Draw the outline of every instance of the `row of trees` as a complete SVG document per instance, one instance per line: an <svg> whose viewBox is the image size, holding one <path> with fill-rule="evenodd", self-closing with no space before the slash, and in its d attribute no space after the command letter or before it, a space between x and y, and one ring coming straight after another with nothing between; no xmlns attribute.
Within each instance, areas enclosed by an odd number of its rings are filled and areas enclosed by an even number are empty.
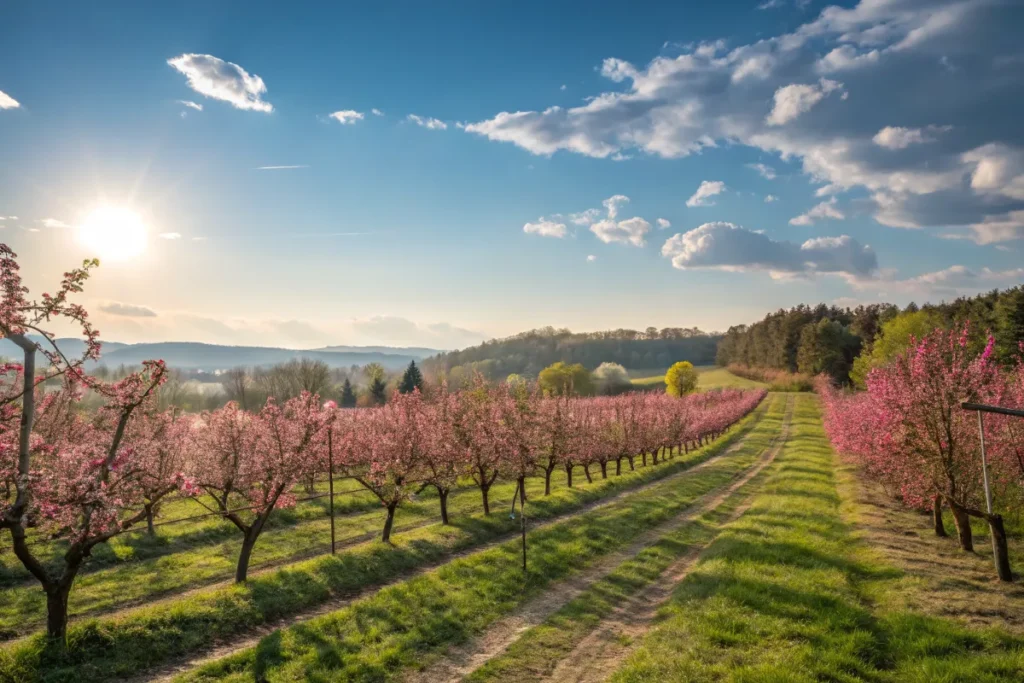
<svg viewBox="0 0 1024 683"><path fill-rule="evenodd" d="M862 389L870 369L887 363L905 349L911 336L919 338L937 327L960 330L970 322L969 349L980 354L987 343L987 331L991 331L994 340L993 357L998 363L1010 367L1023 356L1017 344L1024 336L1024 285L1002 291L997 290L971 298L963 297L943 304L918 306L912 303L902 310L892 304L877 304L848 308L820 305L813 307L803 305L771 313L758 323L731 327L719 343L716 360L721 365L738 364L814 375L826 374L835 382L843 384L852 383Z"/></svg>
<svg viewBox="0 0 1024 683"><path fill-rule="evenodd" d="M21 280L15 254L0 244L0 333L23 349L23 362L0 364L0 529L7 531L14 553L47 594L48 634L61 641L66 635L68 597L81 567L94 547L146 521L151 527L163 501L181 492L233 523L242 537L235 579L245 581L250 555L273 510L295 504L294 489L335 466L373 492L387 512L382 538L388 540L399 505L427 485L437 489L442 521L448 522L447 497L466 475L479 490L485 515L490 512L489 490L501 478L516 481L520 506L526 503L525 478L541 474L548 490L554 469L564 467L570 486L577 467L591 480L594 466L607 478L609 463L633 468L638 457L643 465L713 439L762 400L763 392L726 391L672 399L666 396L630 395L589 399L549 397L523 383L493 385L479 379L469 390L452 393L438 386L428 400L416 385L415 365L405 375L407 393L398 392L385 405L365 410L345 410L307 390L285 401L270 397L258 410L245 410L237 401L196 416L159 408L159 390L168 378L163 361L146 361L141 371L108 384L86 374L83 367L99 356L98 334L83 308L68 299L81 291L95 260L66 274L57 292L31 301ZM45 328L55 321L76 322L86 345L80 357L66 357ZM67 548L57 566L46 565L35 552L40 541L63 539ZM97 411L81 410L85 393L105 398ZM28 336L42 335L45 347Z"/></svg>
<svg viewBox="0 0 1024 683"><path fill-rule="evenodd" d="M984 519L990 527L999 577L1008 581L1011 577L1003 515L989 511L985 499L979 421L976 413L961 409L964 401L1024 409L1024 364L1005 366L996 360L997 340L990 336L980 351L973 349L971 329L966 325L954 330L938 328L919 338L911 338L907 347L886 364L872 368L865 377L866 391L842 393L826 380L818 380L827 431L837 450L855 458L868 476L881 483L886 492L910 506L931 511L936 535L946 536L941 513L945 506L951 511L962 549L974 550L970 517ZM987 449L993 508L1019 516L1024 510L1024 419L1006 415L984 416L984 438Z"/></svg>
<svg viewBox="0 0 1024 683"><path fill-rule="evenodd" d="M452 385L469 384L474 374L479 373L490 379L500 379L512 374L534 377L551 364L561 362L569 365L580 364L587 368L596 368L605 361L633 369L666 368L677 358L688 358L697 365L708 365L714 362L719 335L711 335L694 328L649 328L645 331L619 330L590 333L574 333L568 330L547 327L522 333L511 337L489 341L477 346L441 354L424 361L424 368L429 376L443 377Z"/></svg>

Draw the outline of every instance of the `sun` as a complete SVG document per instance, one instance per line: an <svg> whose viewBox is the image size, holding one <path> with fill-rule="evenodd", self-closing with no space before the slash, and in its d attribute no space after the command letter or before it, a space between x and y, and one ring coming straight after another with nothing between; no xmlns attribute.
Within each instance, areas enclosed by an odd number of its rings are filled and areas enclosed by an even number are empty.
<svg viewBox="0 0 1024 683"><path fill-rule="evenodd" d="M101 259L115 261L124 261L132 259L142 254L146 247L147 239L147 229L139 215L128 208L116 206L99 206L90 212L78 228L78 241Z"/></svg>

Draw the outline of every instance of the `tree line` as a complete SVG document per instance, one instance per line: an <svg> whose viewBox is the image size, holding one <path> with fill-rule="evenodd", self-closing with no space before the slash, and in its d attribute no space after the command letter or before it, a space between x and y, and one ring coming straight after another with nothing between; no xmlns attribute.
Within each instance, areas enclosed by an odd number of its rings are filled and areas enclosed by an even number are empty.
<svg viewBox="0 0 1024 683"><path fill-rule="evenodd" d="M960 297L953 301L919 306L913 303L903 309L891 304L875 304L846 308L820 304L815 307L803 305L770 313L755 324L732 326L717 345L716 362L720 365L736 364L810 375L826 374L835 382L863 387L870 370L885 364L906 348L912 338L919 338L937 328L958 329L970 322L967 343L973 352L978 353L985 347L990 332L994 341L993 352L996 361L1009 367L1021 357L1020 340L1024 339L1024 285L1006 290L996 290L973 297Z"/></svg>

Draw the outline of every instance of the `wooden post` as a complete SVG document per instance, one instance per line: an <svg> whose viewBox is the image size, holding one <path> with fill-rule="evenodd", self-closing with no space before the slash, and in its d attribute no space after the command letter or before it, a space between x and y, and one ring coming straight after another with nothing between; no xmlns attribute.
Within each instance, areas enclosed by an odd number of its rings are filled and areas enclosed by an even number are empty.
<svg viewBox="0 0 1024 683"><path fill-rule="evenodd" d="M331 555L335 554L336 550L335 531L334 496L334 492L333 479L334 475L333 464L333 446L332 442L333 424L328 431L328 457L329 479L329 508L331 532Z"/></svg>

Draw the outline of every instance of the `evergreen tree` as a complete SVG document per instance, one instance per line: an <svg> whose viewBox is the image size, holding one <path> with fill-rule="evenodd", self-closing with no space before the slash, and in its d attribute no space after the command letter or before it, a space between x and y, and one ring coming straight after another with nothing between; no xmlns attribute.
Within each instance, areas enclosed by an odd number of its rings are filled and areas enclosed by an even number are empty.
<svg viewBox="0 0 1024 683"><path fill-rule="evenodd" d="M347 377L344 381L341 393L340 402L341 407L346 408L356 407L357 399L350 381Z"/></svg>
<svg viewBox="0 0 1024 683"><path fill-rule="evenodd" d="M398 388L399 392L404 394L411 393L417 389L422 390L423 382L423 378L421 373L414 360L412 360L404 373Z"/></svg>
<svg viewBox="0 0 1024 683"><path fill-rule="evenodd" d="M372 378L369 387L369 392L374 402L379 405L386 403L386 383L382 375L377 375Z"/></svg>

